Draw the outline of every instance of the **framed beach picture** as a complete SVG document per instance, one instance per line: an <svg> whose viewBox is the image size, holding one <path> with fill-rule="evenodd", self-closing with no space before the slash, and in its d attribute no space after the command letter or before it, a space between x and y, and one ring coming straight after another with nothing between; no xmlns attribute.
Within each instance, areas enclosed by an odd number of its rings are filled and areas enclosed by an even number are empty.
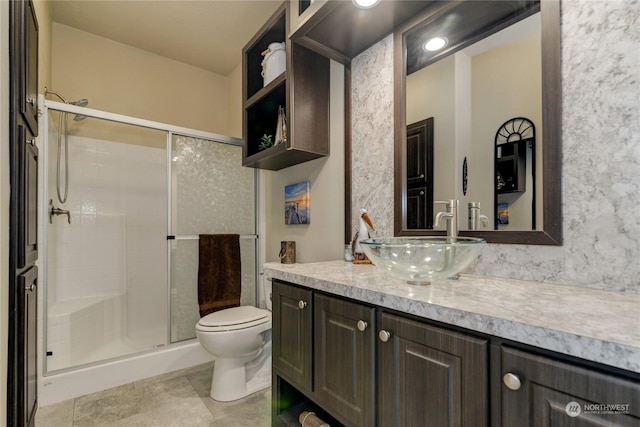
<svg viewBox="0 0 640 427"><path fill-rule="evenodd" d="M498 203L497 216L497 220L498 224L504 225L509 224L509 204L507 203Z"/></svg>
<svg viewBox="0 0 640 427"><path fill-rule="evenodd" d="M285 186L285 224L289 225L298 224L310 224L310 183L307 181L298 183Z"/></svg>

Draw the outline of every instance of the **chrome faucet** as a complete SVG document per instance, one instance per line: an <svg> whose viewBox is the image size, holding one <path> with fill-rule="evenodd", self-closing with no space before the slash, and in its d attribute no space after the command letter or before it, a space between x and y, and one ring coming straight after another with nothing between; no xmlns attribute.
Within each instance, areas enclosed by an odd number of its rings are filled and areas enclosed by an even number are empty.
<svg viewBox="0 0 640 427"><path fill-rule="evenodd" d="M468 202L468 226L469 230L477 230L481 228L481 224L488 228L489 224L488 218L486 215L480 214L480 202Z"/></svg>
<svg viewBox="0 0 640 427"><path fill-rule="evenodd" d="M451 243L457 241L459 227L458 220L458 215L459 201L456 199L452 199L445 201L434 201L434 204L446 204L446 212L438 212L435 218L434 225L436 227L440 226L440 221L444 219L448 221L447 228L447 237Z"/></svg>
<svg viewBox="0 0 640 427"><path fill-rule="evenodd" d="M67 217L68 223L71 224L71 221L70 214L69 210L65 210L54 207L52 199L50 199L49 208L49 216L50 224L52 224L54 214L55 215L66 215Z"/></svg>

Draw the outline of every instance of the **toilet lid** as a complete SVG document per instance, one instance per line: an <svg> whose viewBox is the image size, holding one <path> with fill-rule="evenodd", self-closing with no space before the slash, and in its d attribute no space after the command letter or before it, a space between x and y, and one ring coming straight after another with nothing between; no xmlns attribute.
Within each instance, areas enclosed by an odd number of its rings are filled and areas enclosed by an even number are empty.
<svg viewBox="0 0 640 427"><path fill-rule="evenodd" d="M260 309L253 306L241 306L222 310L210 314L200 319L199 324L208 327L214 327L239 325L251 322L256 322L262 319L266 321L269 314L267 310Z"/></svg>

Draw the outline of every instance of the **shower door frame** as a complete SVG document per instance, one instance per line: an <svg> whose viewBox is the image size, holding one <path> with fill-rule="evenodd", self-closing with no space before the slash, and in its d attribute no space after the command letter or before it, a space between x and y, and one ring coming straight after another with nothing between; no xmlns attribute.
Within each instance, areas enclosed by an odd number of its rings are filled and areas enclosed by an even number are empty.
<svg viewBox="0 0 640 427"><path fill-rule="evenodd" d="M128 125L166 132L166 180L167 202L167 244L166 248L167 264L167 334L166 345L169 346L195 340L196 338L173 342L171 340L171 276L172 272L171 257L171 241L176 240L182 240L192 236L177 236L172 232L172 157L173 137L177 135L185 137L205 140L218 143L242 147L244 141L239 138L197 130L109 112L45 99L43 95L38 95L38 103L42 108L43 130L42 172L49 171L49 110L85 116ZM49 256L46 249L42 255L43 284L42 312L42 349L39 353L42 358L42 376L46 376L103 363L108 360L116 360L136 356L138 352L86 364L76 365L53 371L47 371L47 358L46 353L48 316L47 309L48 304ZM255 267L254 300L257 307L260 302L259 284L262 278L260 267L262 262L261 255L261 243L258 238L260 234L259 225L265 223L259 218L261 214L259 191L261 182L259 170L254 169L254 226L256 242L255 247ZM48 248L47 205L48 207L49 187L48 178L42 173L42 189L40 217L39 221L43 226L41 247Z"/></svg>

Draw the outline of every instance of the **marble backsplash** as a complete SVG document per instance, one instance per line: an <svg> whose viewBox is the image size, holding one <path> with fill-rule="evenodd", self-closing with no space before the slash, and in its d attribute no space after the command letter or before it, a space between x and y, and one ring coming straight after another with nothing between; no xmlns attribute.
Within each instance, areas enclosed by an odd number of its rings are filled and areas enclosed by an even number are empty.
<svg viewBox="0 0 640 427"><path fill-rule="evenodd" d="M467 273L630 292L640 292L640 145L640 42L638 1L589 1L567 0L561 4L562 19L563 171L563 204L563 247L488 244L481 257ZM357 210L366 206L374 213L378 236L393 235L393 36L389 36L352 60L352 207L352 223L357 225Z"/></svg>

